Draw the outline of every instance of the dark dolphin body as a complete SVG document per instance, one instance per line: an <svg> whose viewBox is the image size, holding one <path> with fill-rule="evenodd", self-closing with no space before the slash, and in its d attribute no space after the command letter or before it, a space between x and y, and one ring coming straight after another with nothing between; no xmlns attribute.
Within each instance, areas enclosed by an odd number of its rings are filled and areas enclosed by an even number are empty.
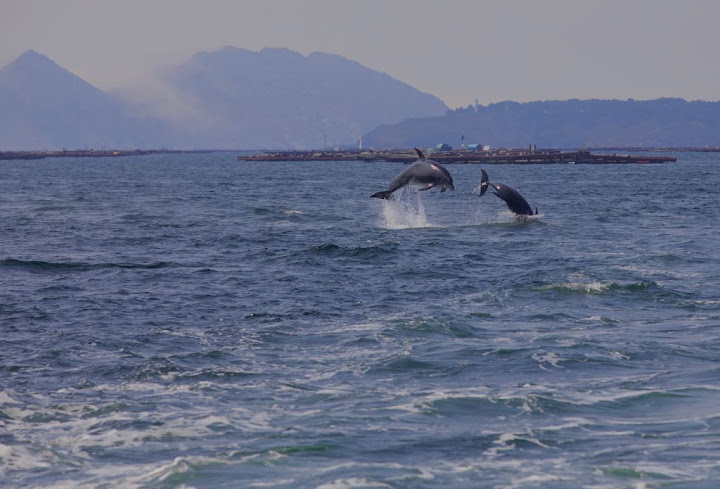
<svg viewBox="0 0 720 489"><path fill-rule="evenodd" d="M489 178L487 174L483 169L482 172L481 187L480 196L484 195L488 186L491 186L494 190L495 195L502 199L507 205L510 211L520 216L530 216L538 214L537 208L536 207L534 214L530 206L520 193L511 187L501 183L489 182Z"/></svg>
<svg viewBox="0 0 720 489"><path fill-rule="evenodd" d="M387 190L375 193L370 197L385 199L390 199L395 191L408 185L424 185L421 191L428 190L436 186L441 186L441 193L447 189L454 190L453 180L450 174L445 168L435 161L426 159L422 151L415 148L418 154L419 159L407 167L393 180Z"/></svg>

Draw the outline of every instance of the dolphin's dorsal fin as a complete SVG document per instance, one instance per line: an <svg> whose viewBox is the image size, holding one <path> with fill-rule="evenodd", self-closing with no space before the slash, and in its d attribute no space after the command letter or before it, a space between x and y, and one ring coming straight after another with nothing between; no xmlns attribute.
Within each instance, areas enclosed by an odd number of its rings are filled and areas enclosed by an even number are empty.
<svg viewBox="0 0 720 489"><path fill-rule="evenodd" d="M421 159L425 159L425 156L422 151L417 148L414 148L417 153L418 153L418 157Z"/></svg>

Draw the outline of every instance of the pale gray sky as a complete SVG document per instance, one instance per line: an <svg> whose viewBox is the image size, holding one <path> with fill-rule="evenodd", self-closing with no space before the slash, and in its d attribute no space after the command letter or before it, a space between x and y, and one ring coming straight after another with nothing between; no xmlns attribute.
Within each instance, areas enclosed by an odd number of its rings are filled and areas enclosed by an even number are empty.
<svg viewBox="0 0 720 489"><path fill-rule="evenodd" d="M444 100L450 107L507 100L525 101L576 98L650 99L664 96L720 101L720 0L251 0L0 0L0 66L6 65L27 49L35 49L103 90L118 88L149 78L153 71L184 61L197 51L212 51L227 45L257 50L267 47L286 47L304 54L317 51L339 54L390 75Z"/></svg>

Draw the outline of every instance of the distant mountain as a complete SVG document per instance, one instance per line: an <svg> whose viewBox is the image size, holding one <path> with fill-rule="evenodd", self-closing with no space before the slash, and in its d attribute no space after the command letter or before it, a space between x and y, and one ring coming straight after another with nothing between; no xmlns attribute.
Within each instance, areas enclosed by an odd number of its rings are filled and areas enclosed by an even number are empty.
<svg viewBox="0 0 720 489"><path fill-rule="evenodd" d="M229 47L216 52L200 53L167 74L160 89L135 99L103 92L35 51L28 51L0 70L0 150L79 148L150 148L169 147L183 149L319 148L325 145L357 144L362 134L380 124L395 123L407 118L441 115L448 109L439 98L421 92L406 84L337 55L314 53L307 56L285 49L265 49L259 52Z"/></svg>
<svg viewBox="0 0 720 489"><path fill-rule="evenodd" d="M184 64L168 72L156 90L132 102L129 98L103 92L35 51L28 51L0 70L0 151L30 149L133 149L138 148L217 149L305 149L339 145L356 145L362 136L365 147L426 147L442 142L458 147L461 142L486 144L495 147L521 147L529 145L566 148L626 146L720 146L720 102L689 102L679 99L661 99L649 101L577 100L522 103L508 102L448 111L442 100L341 56L314 52L307 56L285 49L266 49L256 52L228 46L216 52L195 54Z"/></svg>
<svg viewBox="0 0 720 489"><path fill-rule="evenodd" d="M61 67L47 57L30 49L0 71L0 150L102 148L133 147L150 143L145 136L149 129L157 130L163 123L156 121L138 120L128 116L122 103Z"/></svg>
<svg viewBox="0 0 720 489"><path fill-rule="evenodd" d="M381 124L397 123L407 118L442 115L448 107L437 97L423 93L404 83L338 55L314 53L307 56L285 49L264 49L258 52L227 46L219 51L198 53L183 65L169 73L165 80L174 94L173 100L181 100L190 107L191 118L181 123L187 130L185 139L193 146L242 149L251 148L316 148L335 145L357 144L362 134Z"/></svg>
<svg viewBox="0 0 720 489"><path fill-rule="evenodd" d="M461 142L476 143L498 147L523 147L533 143L540 147L571 148L606 147L696 147L720 145L720 102L707 102L664 98L650 101L588 100L547 101L525 103L507 102L454 110L441 117L411 119L397 124L380 126L364 136L366 147L395 147L432 146L443 142L459 148Z"/></svg>

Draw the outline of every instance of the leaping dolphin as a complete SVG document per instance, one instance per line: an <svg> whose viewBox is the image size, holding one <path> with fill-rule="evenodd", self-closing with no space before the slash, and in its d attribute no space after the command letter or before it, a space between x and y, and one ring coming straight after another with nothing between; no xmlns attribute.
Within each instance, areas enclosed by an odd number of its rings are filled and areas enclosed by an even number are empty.
<svg viewBox="0 0 720 489"><path fill-rule="evenodd" d="M414 148L418 155L419 159L403 170L391 183L386 191L381 191L374 194L371 197L383 199L390 199L395 191L408 185L425 185L419 190L423 191L428 190L436 186L441 186L441 192L443 192L448 188L454 191L454 187L453 180L449 172L440 164L432 160L427 159L421 150Z"/></svg>
<svg viewBox="0 0 720 489"><path fill-rule="evenodd" d="M496 196L502 199L507 205L510 211L520 216L530 216L539 214L536 208L534 213L524 197L517 191L511 187L501 183L490 182L487 174L485 170L481 170L482 174L481 183L480 196L483 196L487 190L488 186L492 187Z"/></svg>

